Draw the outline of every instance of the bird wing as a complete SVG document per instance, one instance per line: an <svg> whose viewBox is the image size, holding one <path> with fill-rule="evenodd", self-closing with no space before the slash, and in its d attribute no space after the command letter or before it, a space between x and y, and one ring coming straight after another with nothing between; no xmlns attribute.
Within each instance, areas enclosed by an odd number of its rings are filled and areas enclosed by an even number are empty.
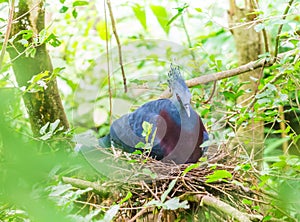
<svg viewBox="0 0 300 222"><path fill-rule="evenodd" d="M155 135L161 135L155 137L153 147L157 147L160 142L160 138L162 138L165 132L166 128L166 123L165 125L164 120L160 115L161 110L166 110L174 112L173 109L176 109L170 100L166 99L159 99L161 100L152 101L145 104L132 113L127 114L118 119L114 121L111 127L110 133L110 137L113 142L116 146L121 148L128 152L133 152L136 150L135 147L140 141L145 143L145 139L142 133L143 133L143 129L142 125L144 121L153 124L152 132L150 137L150 141L158 125L159 128Z"/></svg>

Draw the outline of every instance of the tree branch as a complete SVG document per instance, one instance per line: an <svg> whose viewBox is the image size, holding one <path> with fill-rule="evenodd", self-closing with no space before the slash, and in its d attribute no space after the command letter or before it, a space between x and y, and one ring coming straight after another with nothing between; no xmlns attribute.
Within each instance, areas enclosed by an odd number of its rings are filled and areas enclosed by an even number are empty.
<svg viewBox="0 0 300 222"><path fill-rule="evenodd" d="M110 0L106 0L108 1L106 2L109 10L112 26L112 29L117 43L118 49L119 58L119 62L122 74L123 80L124 90L126 94L127 91L127 86L125 73L123 65L122 56L122 50L120 42L116 29L115 20L113 14Z"/></svg>
<svg viewBox="0 0 300 222"><path fill-rule="evenodd" d="M263 217L260 215L251 215L244 213L240 211L228 204L210 195L203 195L197 194L199 195L193 195L183 196L183 199L188 200L192 202L200 202L205 205L208 206L215 208L215 209L224 213L232 217L238 221L243 222L251 222L251 220L256 219L262 220Z"/></svg>
<svg viewBox="0 0 300 222"><path fill-rule="evenodd" d="M93 192L100 194L106 193L109 192L105 189L99 184L95 182L86 181L81 179L74 178L68 177L61 177L55 176L55 179L59 179L65 183L70 184L75 187L83 189L89 188L89 187L93 189Z"/></svg>
<svg viewBox="0 0 300 222"><path fill-rule="evenodd" d="M112 98L111 81L110 69L109 56L108 38L108 31L107 18L107 14L105 4L105 0L104 3L103 1L104 5L105 24L106 40L106 53L107 71L108 84L109 102L109 120L110 126L112 123Z"/></svg>
<svg viewBox="0 0 300 222"><path fill-rule="evenodd" d="M274 59L275 60L277 59L278 51L279 44L280 34L282 30L284 24L281 24L279 27L278 32L276 38L275 48ZM288 5L285 10L282 18L284 21L290 8L293 3L294 0L290 0L288 3Z"/></svg>
<svg viewBox="0 0 300 222"><path fill-rule="evenodd" d="M245 64L233 69L219 72L210 74L206 74L186 81L187 87L191 87L202 84L227 78L239 75L252 70L263 67L268 67L272 66L275 62L275 60L267 62L266 61L265 59L259 59L259 60L249 62L249 63ZM277 58L281 58L288 55L291 55L296 52L296 50L292 50L287 52L279 54ZM165 90L160 96L160 98L166 98L170 97L171 94L170 94L169 90Z"/></svg>
<svg viewBox="0 0 300 222"><path fill-rule="evenodd" d="M0 72L2 68L2 65L4 57L6 51L7 45L9 38L11 30L13 18L14 12L15 5L14 7L15 1L16 0L12 0L11 3L11 5L9 9L9 15L7 27L4 41L3 43L1 52L0 57Z"/></svg>

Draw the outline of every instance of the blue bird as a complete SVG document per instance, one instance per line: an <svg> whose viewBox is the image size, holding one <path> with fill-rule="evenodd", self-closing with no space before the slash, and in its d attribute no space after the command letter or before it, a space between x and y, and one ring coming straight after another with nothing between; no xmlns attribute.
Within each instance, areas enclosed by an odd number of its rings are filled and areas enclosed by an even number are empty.
<svg viewBox="0 0 300 222"><path fill-rule="evenodd" d="M145 142L145 138L142 136L143 130L142 123L145 121L153 125L151 136L155 136L150 156L158 160L171 160L178 164L185 163L196 163L208 147L203 148L199 146L208 139L208 134L199 115L192 109L190 102L191 98L191 94L180 72L180 67L171 65L170 70L168 73L168 84L172 94L171 99L160 99L146 103L133 112L125 115L113 122L110 128L110 133L106 136L98 140L101 147L110 147L112 145L130 153L142 149L134 147L140 142ZM156 128L156 134L154 132Z"/></svg>

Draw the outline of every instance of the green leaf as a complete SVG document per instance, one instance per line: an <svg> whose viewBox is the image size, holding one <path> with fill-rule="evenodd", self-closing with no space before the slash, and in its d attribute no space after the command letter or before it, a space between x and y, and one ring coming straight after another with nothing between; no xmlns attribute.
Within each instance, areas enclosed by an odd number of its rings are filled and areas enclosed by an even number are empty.
<svg viewBox="0 0 300 222"><path fill-rule="evenodd" d="M177 14L170 19L167 24L168 27L173 21L175 21L181 14L182 16L183 11L187 8L189 7L189 5L185 3L184 6L176 8L178 10Z"/></svg>
<svg viewBox="0 0 300 222"><path fill-rule="evenodd" d="M103 40L109 40L111 37L110 31L106 24L106 22L101 20L102 21L99 21L96 25L96 29L100 38ZM108 33L105 32L107 31Z"/></svg>
<svg viewBox="0 0 300 222"><path fill-rule="evenodd" d="M193 169L198 168L200 165L199 161L198 163L195 163L190 165L182 172L182 176L184 176L190 171Z"/></svg>
<svg viewBox="0 0 300 222"><path fill-rule="evenodd" d="M77 10L74 8L72 11L72 16L76 19L78 15Z"/></svg>
<svg viewBox="0 0 300 222"><path fill-rule="evenodd" d="M61 6L63 7L59 10L60 13L64 13L67 12L67 11L69 8L65 6Z"/></svg>
<svg viewBox="0 0 300 222"><path fill-rule="evenodd" d="M232 178L232 174L226 170L216 170L213 172L214 173L205 177L209 179L206 180L206 183L210 183L220 181L227 181L223 179L230 178Z"/></svg>
<svg viewBox="0 0 300 222"><path fill-rule="evenodd" d="M188 200L182 201L184 202L180 202L179 197L175 197L168 200L163 204L163 208L167 210L176 210L180 208L187 209L189 209L189 205L187 201Z"/></svg>
<svg viewBox="0 0 300 222"><path fill-rule="evenodd" d="M53 133L57 128L60 122L60 119L57 119L55 122L51 123L49 128L49 132L52 132Z"/></svg>
<svg viewBox="0 0 300 222"><path fill-rule="evenodd" d="M147 30L146 17L146 15L144 7L143 7L137 3L132 6L132 9L136 17L145 30Z"/></svg>
<svg viewBox="0 0 300 222"><path fill-rule="evenodd" d="M157 178L157 174L153 172L149 169L147 168L145 168L142 170L143 174L149 175L152 179L153 179Z"/></svg>
<svg viewBox="0 0 300 222"><path fill-rule="evenodd" d="M161 197L161 201L163 202L167 199L166 198L171 191L174 187L177 181L177 179L173 179L170 183L167 190L163 193Z"/></svg>
<svg viewBox="0 0 300 222"><path fill-rule="evenodd" d="M272 218L272 216L268 215L266 216L262 219L263 222L268 221L270 221Z"/></svg>
<svg viewBox="0 0 300 222"><path fill-rule="evenodd" d="M135 145L135 148L141 148L145 147L145 143L141 142L137 142L139 143Z"/></svg>
<svg viewBox="0 0 300 222"><path fill-rule="evenodd" d="M126 198L125 196L120 202L119 205L123 204L124 203L132 197L132 193L130 192L131 191L127 192Z"/></svg>
<svg viewBox="0 0 300 222"><path fill-rule="evenodd" d="M163 203L160 201L156 200L152 200L145 204L146 207L151 206L155 206L159 208L163 206Z"/></svg>
<svg viewBox="0 0 300 222"><path fill-rule="evenodd" d="M24 47L26 47L30 44L29 43L26 39L21 39L17 42L21 43Z"/></svg>
<svg viewBox="0 0 300 222"><path fill-rule="evenodd" d="M153 126L154 125L145 121L142 123L143 133L142 131L142 136L145 137L146 144L147 143L149 142L149 138L152 131ZM154 139L153 137L152 139Z"/></svg>
<svg viewBox="0 0 300 222"><path fill-rule="evenodd" d="M45 85L40 83L45 83L45 81L43 81L44 78L49 76L49 71L45 71L45 72L40 73L32 77L32 79L27 82L30 83L28 87L26 88L25 92L29 92L31 91L35 92L43 90L45 87Z"/></svg>
<svg viewBox="0 0 300 222"><path fill-rule="evenodd" d="M149 81L144 80L134 79L129 81L132 83L134 83L138 85L143 85Z"/></svg>
<svg viewBox="0 0 300 222"><path fill-rule="evenodd" d="M201 13L203 10L200 8L195 8L196 11Z"/></svg>
<svg viewBox="0 0 300 222"><path fill-rule="evenodd" d="M135 150L132 154L138 155L142 155L143 154L141 150Z"/></svg>
<svg viewBox="0 0 300 222"><path fill-rule="evenodd" d="M48 127L50 123L51 122L47 122L43 127L42 126L39 132L42 136L43 135L45 134Z"/></svg>
<svg viewBox="0 0 300 222"><path fill-rule="evenodd" d="M156 5L152 5L150 6L152 11L159 23L161 27L162 27L166 34L170 33L169 32L170 26L167 25L169 20L168 18L168 14L165 8L161 6Z"/></svg>
<svg viewBox="0 0 300 222"><path fill-rule="evenodd" d="M118 212L120 207L119 205L115 205L111 207L105 214L104 218L101 220L99 221L102 222L111 222Z"/></svg>
<svg viewBox="0 0 300 222"><path fill-rule="evenodd" d="M66 192L73 189L73 186L69 184L59 184L59 185L51 187L51 193L48 195L51 197L58 197L65 193Z"/></svg>
<svg viewBox="0 0 300 222"><path fill-rule="evenodd" d="M48 43L54 47L59 47L57 46L61 45L61 41L59 40L57 36L52 33L46 38L45 43Z"/></svg>
<svg viewBox="0 0 300 222"><path fill-rule="evenodd" d="M22 34L22 38L27 40L31 38L33 35L33 31L31 30L22 30L22 32L21 30L19 34Z"/></svg>
<svg viewBox="0 0 300 222"><path fill-rule="evenodd" d="M242 200L243 204L250 205L251 206L253 202L251 200L247 199L244 199Z"/></svg>
<svg viewBox="0 0 300 222"><path fill-rule="evenodd" d="M88 5L89 4L88 1L76 1L74 2L73 3L73 7L82 6Z"/></svg>

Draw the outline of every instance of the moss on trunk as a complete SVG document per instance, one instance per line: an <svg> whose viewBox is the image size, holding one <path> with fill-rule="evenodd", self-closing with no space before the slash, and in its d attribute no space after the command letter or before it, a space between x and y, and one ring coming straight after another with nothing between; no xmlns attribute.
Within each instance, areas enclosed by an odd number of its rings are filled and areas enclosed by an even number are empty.
<svg viewBox="0 0 300 222"><path fill-rule="evenodd" d="M25 52L26 48L18 41L23 38L20 34L7 49L9 53L10 57L13 62L13 68L17 82L20 87L29 85L28 81L32 79L32 77L40 73L47 71L51 74L53 70L52 64L45 43L40 44L34 42L34 38L38 38L40 31L44 29L45 25L45 20L44 1L32 0L33 1L20 0L14 14L14 18L22 17L13 24L12 28L11 37L23 30L30 30L33 32L33 36L28 41L37 52L32 56L27 56ZM33 134L38 137L40 128L48 122L53 122L58 119L60 120L60 126L63 126L66 131L69 127L69 125L64 110L58 90L56 79L54 78L47 82L47 88L41 91L35 92L26 92L23 96L24 102L28 112Z"/></svg>

